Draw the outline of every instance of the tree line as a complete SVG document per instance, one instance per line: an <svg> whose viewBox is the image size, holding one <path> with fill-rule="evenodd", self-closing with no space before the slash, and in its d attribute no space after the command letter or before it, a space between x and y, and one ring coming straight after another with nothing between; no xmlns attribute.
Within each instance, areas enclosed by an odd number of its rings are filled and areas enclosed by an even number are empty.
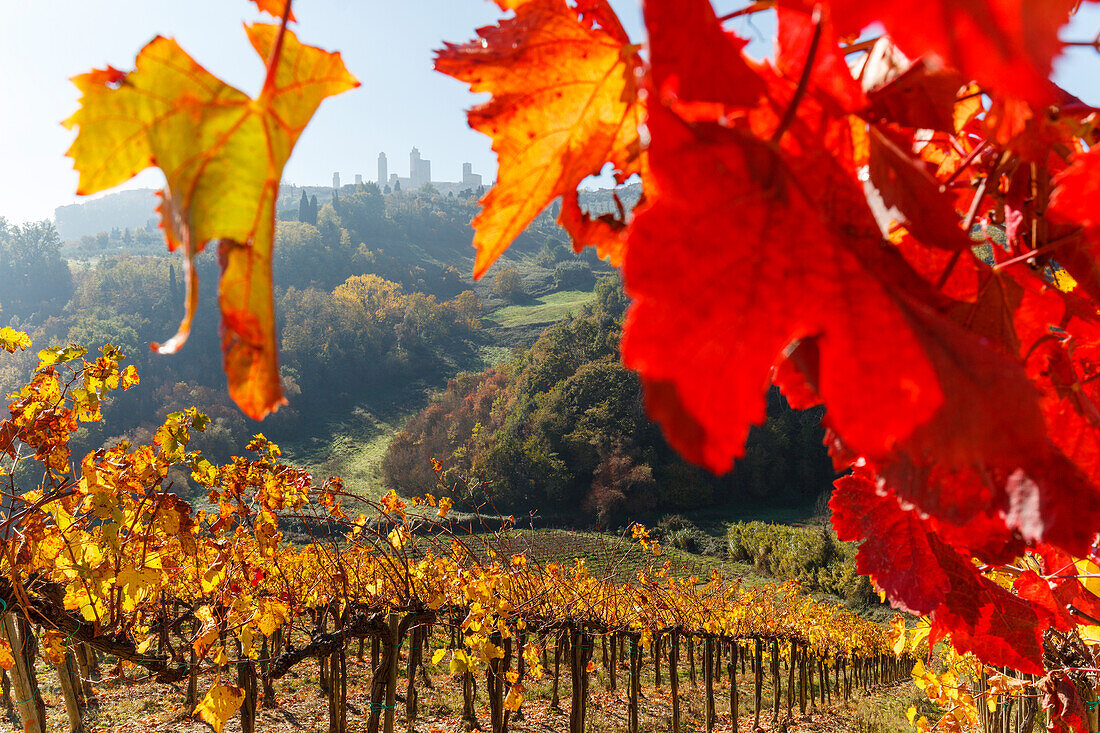
<svg viewBox="0 0 1100 733"><path fill-rule="evenodd" d="M776 389L770 393L767 423L752 430L747 454L728 475L715 476L682 460L666 443L658 427L646 416L641 386L635 374L621 366L618 345L626 299L616 278L605 278L596 287L596 304L548 330L529 348L518 352L510 362L481 372L459 375L392 440L382 464L384 482L391 488L410 495L438 488L439 483L455 491L455 498L470 507L489 501L501 513L536 511L547 516L575 520L579 508L585 521L610 529L644 512L662 512L767 497L768 502L804 506L828 489L835 473L823 444L822 408L794 411Z"/></svg>

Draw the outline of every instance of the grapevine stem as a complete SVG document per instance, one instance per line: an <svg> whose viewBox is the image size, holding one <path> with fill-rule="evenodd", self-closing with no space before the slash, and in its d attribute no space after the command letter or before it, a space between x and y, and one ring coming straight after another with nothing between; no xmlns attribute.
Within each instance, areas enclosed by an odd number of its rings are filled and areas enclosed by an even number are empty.
<svg viewBox="0 0 1100 733"><path fill-rule="evenodd" d="M775 5L775 0L757 0L750 5L746 7L719 17L718 20L720 23L773 8Z"/></svg>
<svg viewBox="0 0 1100 733"><path fill-rule="evenodd" d="M804 67L797 87L790 103L779 125L773 134L770 143L777 144L793 122L795 118L799 104L807 89L815 60L822 33L822 27L821 10L819 5L815 5L812 16L812 20L814 24L814 30Z"/></svg>
<svg viewBox="0 0 1100 733"><path fill-rule="evenodd" d="M845 56L871 49L881 38L881 36L854 43L841 48Z"/></svg>
<svg viewBox="0 0 1100 733"><path fill-rule="evenodd" d="M945 191L948 186L965 170L970 166L970 165L989 145L988 141L983 141L975 146L971 152L966 157L955 171L941 184L941 192Z"/></svg>
<svg viewBox="0 0 1100 733"><path fill-rule="evenodd" d="M293 0L286 0L276 41L267 64L265 79L261 94L265 94L269 93L273 90L275 85L276 71L280 60Z"/></svg>

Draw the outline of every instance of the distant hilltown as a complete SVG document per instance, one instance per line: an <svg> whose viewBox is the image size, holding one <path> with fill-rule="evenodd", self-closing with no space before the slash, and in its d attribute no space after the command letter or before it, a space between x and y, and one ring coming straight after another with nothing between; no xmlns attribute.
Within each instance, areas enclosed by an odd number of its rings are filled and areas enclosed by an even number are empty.
<svg viewBox="0 0 1100 733"><path fill-rule="evenodd" d="M418 148L413 147L409 155L409 177L401 177L398 173L389 171L388 159L385 152L380 152L377 161L377 176L374 180L381 189L416 191L426 184L430 184L443 194L460 192L464 190L477 191L483 184L483 176L473 173L471 162L463 163L461 180L457 182L438 181L432 180L431 161L422 157ZM333 188L339 190L341 186L340 172L333 172ZM360 185L364 182L362 174L355 174L355 184Z"/></svg>
<svg viewBox="0 0 1100 733"><path fill-rule="evenodd" d="M118 228L156 228L158 221L156 209L158 203L153 188L121 191L70 205L55 208L54 221L60 235L65 240L75 239ZM379 153L377 161L377 176L373 181L385 192L403 191L415 192L429 183L442 195L467 193L479 196L484 183L482 175L474 173L472 163L463 163L461 180L457 182L437 181L432 178L431 161L422 157L420 151L414 147L409 154L409 173L407 177L390 172L387 157L384 152ZM298 210L298 200L303 190L323 204L331 201L333 191L342 189L340 173L334 172L331 186L301 186L285 183L280 186L277 208L279 218L295 218ZM364 184L363 174L354 174L354 184Z"/></svg>

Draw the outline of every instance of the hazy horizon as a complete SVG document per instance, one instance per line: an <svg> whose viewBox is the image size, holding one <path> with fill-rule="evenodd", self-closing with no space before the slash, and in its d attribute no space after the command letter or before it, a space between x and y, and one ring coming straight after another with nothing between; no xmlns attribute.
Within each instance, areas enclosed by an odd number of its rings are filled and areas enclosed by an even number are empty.
<svg viewBox="0 0 1100 733"><path fill-rule="evenodd" d="M353 183L356 172L374 181L378 152L387 152L390 172L407 175L407 153L414 145L431 161L434 181L459 181L462 163L469 162L487 183L496 178L496 161L488 138L467 128L464 110L486 97L469 93L464 85L431 70L433 52L446 41L463 42L475 36L476 28L496 22L503 14L488 0L421 0L416 3L384 4L375 0L316 0L294 4L300 22L294 28L304 42L339 51L363 86L325 102L301 138L284 174L283 183L313 186L330 185L333 171L341 172L342 183ZM0 96L14 102L0 118L0 216L14 223L52 218L56 207L88 200L75 196L76 175L65 153L74 136L59 123L76 109L77 92L67 78L95 67L132 68L136 52L157 33L174 37L200 63L230 84L254 94L262 79L262 66L244 37L240 22L271 21L246 1L200 0L186 5L145 3L138 0L113 0L109 11L75 0L60 0L50 4L32 3L11 8L0 32L0 64L20 71L0 76ZM1054 79L1088 103L1100 104L1100 55L1088 48L1071 49L1057 64ZM1100 25L1100 7L1086 4L1063 36L1077 40L1091 39ZM759 17L736 28L754 40L748 51L759 58L769 50L764 40L773 28L771 18ZM640 0L611 0L632 37L642 40ZM161 187L161 173L150 169L116 190ZM716 0L715 9L724 13L744 3Z"/></svg>

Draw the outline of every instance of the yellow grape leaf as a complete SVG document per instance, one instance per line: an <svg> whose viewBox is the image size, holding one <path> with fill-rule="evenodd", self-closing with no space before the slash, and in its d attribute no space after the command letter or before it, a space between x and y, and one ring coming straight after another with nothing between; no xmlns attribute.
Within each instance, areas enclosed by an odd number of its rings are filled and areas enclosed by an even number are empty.
<svg viewBox="0 0 1100 733"><path fill-rule="evenodd" d="M481 660L488 664L489 662L496 658L504 659L504 650L487 639L482 644L480 651Z"/></svg>
<svg viewBox="0 0 1100 733"><path fill-rule="evenodd" d="M42 650L44 658L49 662L55 666L59 666L64 663L65 649L65 635L57 630L47 630L43 636L42 641Z"/></svg>
<svg viewBox="0 0 1100 733"><path fill-rule="evenodd" d="M136 609L138 604L160 588L163 572L149 567L137 568L133 566L127 566L118 573L116 580L116 586L122 590L121 599L123 610L132 611Z"/></svg>
<svg viewBox="0 0 1100 733"><path fill-rule="evenodd" d="M233 716L240 707L245 697L244 691L237 687L224 685L218 683L213 686L194 711L218 733L222 731L226 722Z"/></svg>
<svg viewBox="0 0 1100 733"><path fill-rule="evenodd" d="M438 502L437 518L445 518L450 510L453 506L453 500L448 497L441 497Z"/></svg>
<svg viewBox="0 0 1100 733"><path fill-rule="evenodd" d="M197 302L197 281L192 259L208 242L217 241L222 272L218 294L223 324L223 350L230 395L249 417L260 419L283 403L278 368L271 269L276 196L282 171L302 131L323 99L359 85L337 54L301 44L292 31L281 36L278 26L258 24L246 28L252 46L270 68L262 90L256 100L216 78L185 53L174 40L158 36L141 50L133 71L95 70L72 79L81 93L80 107L64 124L79 131L68 153L80 175L78 194L90 194L117 186L151 165L162 169L167 182L159 209L170 250L182 249L186 257L186 312L176 335L157 349L172 354L186 341Z"/></svg>
<svg viewBox="0 0 1100 733"><path fill-rule="evenodd" d="M241 645L241 657L253 659L258 658L258 650L255 646L255 633L251 624L246 624L239 630L237 635Z"/></svg>
<svg viewBox="0 0 1100 733"><path fill-rule="evenodd" d="M1087 559L1075 560L1075 565L1079 573L1081 574L1080 581L1084 588L1094 595L1100 596L1100 566Z"/></svg>
<svg viewBox="0 0 1100 733"><path fill-rule="evenodd" d="M516 685L511 687L504 702L504 709L514 712L518 711L523 701L524 697L521 691L523 687Z"/></svg>
<svg viewBox="0 0 1100 733"><path fill-rule="evenodd" d="M449 664L449 671L452 676L466 673L474 668L470 657L462 650L456 650L453 654Z"/></svg>
<svg viewBox="0 0 1100 733"><path fill-rule="evenodd" d="M436 650L433 654L431 662L432 665L438 665L446 655L447 650L443 648Z"/></svg>
<svg viewBox="0 0 1100 733"><path fill-rule="evenodd" d="M642 61L606 0L583 3L583 11L562 0L497 0L502 9L515 9L515 17L478 31L480 38L465 44L449 44L436 55L435 69L469 84L472 92L491 92L493 99L469 112L469 126L492 137L499 162L498 181L482 200L482 210L474 220L476 256L474 275L479 278L521 232L544 209L560 195L563 200L560 222L574 238L575 245L596 244L599 254L618 264L623 254L623 222L588 218L580 212L577 188L586 177L600 173L606 163L615 164L621 180L644 169L644 158L638 129L645 116L636 85Z"/></svg>
<svg viewBox="0 0 1100 733"><path fill-rule="evenodd" d="M289 605L277 599L260 599L256 621L261 633L269 638L276 630L284 625L289 618L290 612Z"/></svg>
<svg viewBox="0 0 1100 733"><path fill-rule="evenodd" d="M10 327L4 327L0 329L0 348L10 353L14 353L17 349L21 351L31 347L32 341L26 333L14 329Z"/></svg>
<svg viewBox="0 0 1100 733"><path fill-rule="evenodd" d="M11 670L14 665L14 659L12 653L12 648L6 639L0 639L0 668L6 671Z"/></svg>

